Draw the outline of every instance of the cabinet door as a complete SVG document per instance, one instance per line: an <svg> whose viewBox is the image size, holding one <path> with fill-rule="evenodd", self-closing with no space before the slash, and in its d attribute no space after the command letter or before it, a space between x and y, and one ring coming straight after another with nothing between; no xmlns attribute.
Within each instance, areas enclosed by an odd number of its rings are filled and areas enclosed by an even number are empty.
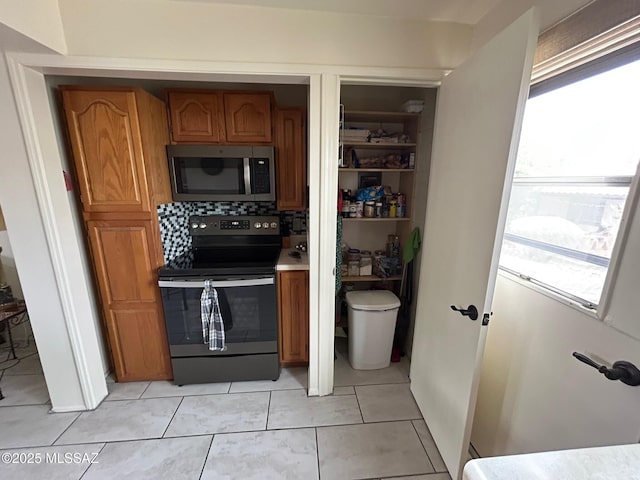
<svg viewBox="0 0 640 480"><path fill-rule="evenodd" d="M309 359L308 351L309 335L309 288L308 271L291 271L279 272L278 277L279 305L279 318L280 330L279 334L280 344L280 360L282 365L298 365L307 364Z"/></svg>
<svg viewBox="0 0 640 480"><path fill-rule="evenodd" d="M169 91L168 96L172 138L175 143L185 142L190 143L225 143L225 130L222 99L220 93L214 92Z"/></svg>
<svg viewBox="0 0 640 480"><path fill-rule="evenodd" d="M278 109L275 115L275 144L277 185L276 186L278 210L304 210L306 205L306 156L304 111L300 109Z"/></svg>
<svg viewBox="0 0 640 480"><path fill-rule="evenodd" d="M75 166L77 174L84 212L132 212L149 211L150 208L136 105L135 91L104 91L92 89L84 90L70 87L63 90L63 101Z"/></svg>
<svg viewBox="0 0 640 480"><path fill-rule="evenodd" d="M258 93L254 94L246 93L224 93L224 100L226 135L227 142L232 143L248 143L252 144L268 143L272 143L271 97L270 93Z"/></svg>
<svg viewBox="0 0 640 480"><path fill-rule="evenodd" d="M94 266L108 333L108 338L118 381L154 380L171 378L170 358L156 272L158 265L153 239L153 223L149 221L88 221L87 226Z"/></svg>

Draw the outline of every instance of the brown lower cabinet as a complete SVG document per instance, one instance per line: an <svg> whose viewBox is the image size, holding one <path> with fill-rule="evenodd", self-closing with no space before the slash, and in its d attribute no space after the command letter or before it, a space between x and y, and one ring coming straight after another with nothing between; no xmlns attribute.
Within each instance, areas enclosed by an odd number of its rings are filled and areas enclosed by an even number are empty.
<svg viewBox="0 0 640 480"><path fill-rule="evenodd" d="M308 349L309 341L309 272L305 270L278 271L279 342L280 362L283 366L308 365L309 357Z"/></svg>
<svg viewBox="0 0 640 480"><path fill-rule="evenodd" d="M111 220L91 221L86 222L96 277L103 309L113 364L117 381L133 381L170 379L172 374L160 295L158 290L156 270L162 262L156 239L156 227L151 220Z"/></svg>

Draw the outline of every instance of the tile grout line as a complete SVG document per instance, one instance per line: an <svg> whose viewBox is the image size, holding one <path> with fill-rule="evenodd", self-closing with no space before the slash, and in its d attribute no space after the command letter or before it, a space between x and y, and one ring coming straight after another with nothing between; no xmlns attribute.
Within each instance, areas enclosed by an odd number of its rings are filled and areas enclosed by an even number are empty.
<svg viewBox="0 0 640 480"><path fill-rule="evenodd" d="M185 397L183 396L177 406L172 416L160 438L164 438L179 409L184 400Z"/></svg>
<svg viewBox="0 0 640 480"><path fill-rule="evenodd" d="M75 447L83 445L112 444L134 442L142 442L158 440L168 440L197 437L204 437L214 435L213 433L208 433L204 434L197 434L162 438L164 437L152 437L129 439L101 441L89 441L78 443L55 445L42 445L18 447L13 447L1 448L0 452L8 450L22 450L38 448L63 447ZM249 432L228 432L231 433L251 433Z"/></svg>
<svg viewBox="0 0 640 480"><path fill-rule="evenodd" d="M149 388L153 382L151 381L149 381L147 385L142 392L138 397L138 398L134 400L140 400L142 399L144 394Z"/></svg>
<svg viewBox="0 0 640 480"><path fill-rule="evenodd" d="M211 435L211 440L208 447L200 474L198 478L200 480L202 477L204 473L205 468L211 452L212 446L215 437L215 433Z"/></svg>
<svg viewBox="0 0 640 480"><path fill-rule="evenodd" d="M75 419L63 430L50 445L51 446L55 446L56 442L60 440L60 439L73 425L82 415L82 414L86 412L79 412ZM94 442L97 443L102 443L100 442Z"/></svg>
<svg viewBox="0 0 640 480"><path fill-rule="evenodd" d="M51 406L50 401L50 399L46 399L48 400L42 403L30 403L22 404L8 405L4 405L0 406L0 409L4 408L17 407L39 406ZM77 413L75 412L54 412L57 413Z"/></svg>
<svg viewBox="0 0 640 480"><path fill-rule="evenodd" d="M339 387L343 387L372 386L393 385L402 385L409 384L411 383L407 381L403 381L401 382L390 382L376 383L352 384L338 385L334 385L334 388Z"/></svg>
<svg viewBox="0 0 640 480"><path fill-rule="evenodd" d="M267 416L265 426L265 431L267 431L269 430L268 426L269 424L269 420L270 408L272 397L272 391L269 391L269 397L267 409Z"/></svg>
<svg viewBox="0 0 640 480"><path fill-rule="evenodd" d="M82 480L82 478L86 475L88 471L92 468L93 464L89 464L88 468L86 469L78 479L78 480ZM96 455L96 459L99 457L102 452L106 447L108 442L104 442L104 443L97 456Z"/></svg>
<svg viewBox="0 0 640 480"><path fill-rule="evenodd" d="M316 450L317 467L318 475L318 479L320 480L321 476L320 466L319 451L318 432L318 428L314 427L315 436Z"/></svg>
<svg viewBox="0 0 640 480"><path fill-rule="evenodd" d="M419 434L415 425L414 420L411 420L411 424L413 428L414 431L418 437L418 439L425 452L425 453L434 473L438 473L440 472L436 472L436 470L432 460ZM426 426L426 422L425 420L425 424ZM427 428L428 430L428 425Z"/></svg>
<svg viewBox="0 0 640 480"><path fill-rule="evenodd" d="M362 422L363 425L365 423L364 418L364 416L362 410L357 393L357 390L355 386L354 387L354 393L359 410Z"/></svg>

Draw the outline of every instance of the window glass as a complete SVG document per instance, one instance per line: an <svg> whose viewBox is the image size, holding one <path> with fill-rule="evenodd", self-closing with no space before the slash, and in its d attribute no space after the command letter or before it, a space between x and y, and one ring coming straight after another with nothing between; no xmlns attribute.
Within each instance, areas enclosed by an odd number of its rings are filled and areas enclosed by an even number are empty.
<svg viewBox="0 0 640 480"><path fill-rule="evenodd" d="M502 267L575 298L592 307L599 302L631 182L640 158L640 121L636 118L640 108L640 61L636 61L531 98L526 107L500 262Z"/></svg>
<svg viewBox="0 0 640 480"><path fill-rule="evenodd" d="M640 154L640 142L638 113L640 109L640 60L532 98L527 102L517 161L516 176L538 177L555 176L607 176L634 175Z"/></svg>

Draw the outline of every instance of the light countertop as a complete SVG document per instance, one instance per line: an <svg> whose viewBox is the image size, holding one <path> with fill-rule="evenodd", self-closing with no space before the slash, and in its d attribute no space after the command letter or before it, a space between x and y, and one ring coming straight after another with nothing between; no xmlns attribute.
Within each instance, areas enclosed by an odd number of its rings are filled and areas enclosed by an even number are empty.
<svg viewBox="0 0 640 480"><path fill-rule="evenodd" d="M309 270L309 262L308 253L301 253L301 258L297 259L288 255L289 253L297 250L294 248L282 248L280 256L276 268L277 271L292 270Z"/></svg>
<svg viewBox="0 0 640 480"><path fill-rule="evenodd" d="M466 464L464 469L463 480L549 480L553 479L572 480L640 480L640 444L625 445L579 449L497 457L472 460Z"/></svg>

